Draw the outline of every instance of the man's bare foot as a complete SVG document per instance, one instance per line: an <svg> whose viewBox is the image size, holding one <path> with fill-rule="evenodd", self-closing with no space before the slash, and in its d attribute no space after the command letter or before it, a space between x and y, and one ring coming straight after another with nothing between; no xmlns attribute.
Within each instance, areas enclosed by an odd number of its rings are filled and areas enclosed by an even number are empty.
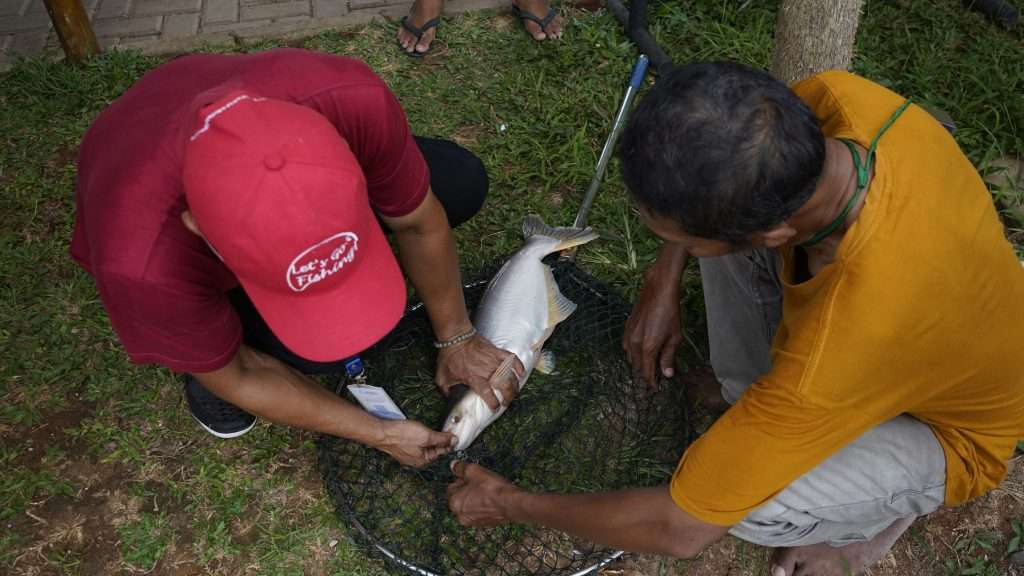
<svg viewBox="0 0 1024 576"><path fill-rule="evenodd" d="M408 23L417 28L421 28L431 20L440 16L443 8L443 0L416 0L411 9L408 17ZM415 34L408 30L403 26L399 26L397 33L397 39L402 48L409 53L416 52L422 54L428 51L436 35L436 26L426 29L418 42Z"/></svg>
<svg viewBox="0 0 1024 576"><path fill-rule="evenodd" d="M850 576L860 574L865 567L873 564L882 558L892 547L897 540L909 527L916 518L911 517L899 519L871 540L838 548L832 547L826 543L796 548L783 548L776 550L771 573L772 576Z"/></svg>
<svg viewBox="0 0 1024 576"><path fill-rule="evenodd" d="M562 26L563 22L561 16L556 14L543 28L538 22L523 16L525 14L531 15L542 22L551 9L548 0L513 0L513 5L520 10L520 16L523 24L528 33L538 42L549 38L554 39L560 39L562 35Z"/></svg>
<svg viewBox="0 0 1024 576"><path fill-rule="evenodd" d="M688 371L680 377L681 383L689 388L692 392L695 403L713 413L723 412L730 407L729 403L723 398L721 385L710 366L703 366Z"/></svg>

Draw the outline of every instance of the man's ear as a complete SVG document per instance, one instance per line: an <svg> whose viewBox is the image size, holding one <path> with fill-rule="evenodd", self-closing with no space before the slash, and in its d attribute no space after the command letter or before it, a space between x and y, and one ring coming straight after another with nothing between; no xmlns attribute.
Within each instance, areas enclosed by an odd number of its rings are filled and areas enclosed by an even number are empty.
<svg viewBox="0 0 1024 576"><path fill-rule="evenodd" d="M185 227L194 234L203 240L217 258L223 261L223 259L217 251L204 236L199 228L197 223L190 211L186 210L181 213L181 220Z"/></svg>
<svg viewBox="0 0 1024 576"><path fill-rule="evenodd" d="M192 214L187 209L181 213L181 219L185 227L194 234L200 237L204 237L203 236Z"/></svg>
<svg viewBox="0 0 1024 576"><path fill-rule="evenodd" d="M754 234L754 245L761 246L768 248L776 248L787 243L797 234L797 230L785 221L768 230Z"/></svg>

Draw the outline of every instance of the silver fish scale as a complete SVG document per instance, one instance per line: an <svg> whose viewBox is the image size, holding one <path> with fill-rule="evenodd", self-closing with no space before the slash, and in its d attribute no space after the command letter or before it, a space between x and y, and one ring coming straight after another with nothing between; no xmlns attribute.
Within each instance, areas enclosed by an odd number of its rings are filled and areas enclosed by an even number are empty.
<svg viewBox="0 0 1024 576"><path fill-rule="evenodd" d="M551 238L535 236L529 239L526 245L502 267L483 296L475 320L477 331L497 347L515 354L528 372L520 379L521 384L535 365L539 349L555 326L549 326L549 307L546 280L549 267L540 260L559 242Z"/></svg>

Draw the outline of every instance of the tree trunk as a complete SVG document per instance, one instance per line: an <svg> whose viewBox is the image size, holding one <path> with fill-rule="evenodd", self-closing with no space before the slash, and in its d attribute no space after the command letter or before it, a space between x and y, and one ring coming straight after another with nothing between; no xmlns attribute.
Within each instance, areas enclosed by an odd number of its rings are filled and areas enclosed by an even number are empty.
<svg viewBox="0 0 1024 576"><path fill-rule="evenodd" d="M772 62L772 73L779 79L788 84L826 70L835 69L847 70L852 60L854 43L859 21L863 0L781 0L778 13Z"/></svg>
<svg viewBox="0 0 1024 576"><path fill-rule="evenodd" d="M100 52L97 40L81 0L44 0L48 12L68 60L77 63Z"/></svg>

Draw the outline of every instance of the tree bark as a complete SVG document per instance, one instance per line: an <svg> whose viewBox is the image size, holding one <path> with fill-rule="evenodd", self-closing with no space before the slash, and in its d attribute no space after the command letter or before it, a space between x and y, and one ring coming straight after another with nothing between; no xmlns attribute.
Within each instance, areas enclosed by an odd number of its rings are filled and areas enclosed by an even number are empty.
<svg viewBox="0 0 1024 576"><path fill-rule="evenodd" d="M855 39L864 0L781 0L777 18L771 71L779 79L788 84L826 70L835 69L847 70L852 60Z"/></svg>
<svg viewBox="0 0 1024 576"><path fill-rule="evenodd" d="M68 60L77 63L100 52L97 40L81 0L44 0L47 9Z"/></svg>

